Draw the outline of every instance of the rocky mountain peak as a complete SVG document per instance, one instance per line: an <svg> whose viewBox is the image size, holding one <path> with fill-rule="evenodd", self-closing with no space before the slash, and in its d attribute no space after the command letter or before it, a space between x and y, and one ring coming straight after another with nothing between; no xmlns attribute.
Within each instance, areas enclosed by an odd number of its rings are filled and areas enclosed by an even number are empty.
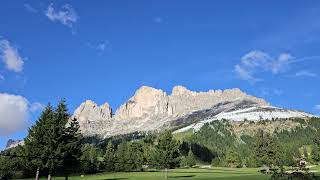
<svg viewBox="0 0 320 180"><path fill-rule="evenodd" d="M165 110L163 109L166 102L167 96L165 92L160 89L156 89L151 87L146 86L142 86L142 87L138 89L132 97L124 104L120 106L115 115L116 119L126 119L139 118L143 116L147 115L151 113L156 114L162 113Z"/></svg>
<svg viewBox="0 0 320 180"><path fill-rule="evenodd" d="M79 123L80 127L80 131L85 134L94 134L97 129L100 129L99 125L104 123L112 118L112 110L108 103L107 102L99 106L94 102L91 100L87 100L81 104L75 111L73 117L77 119Z"/></svg>
<svg viewBox="0 0 320 180"><path fill-rule="evenodd" d="M194 93L186 88L186 87L180 85L178 86L173 87L172 91L171 96L178 96L190 94Z"/></svg>
<svg viewBox="0 0 320 180"><path fill-rule="evenodd" d="M252 102L258 106L265 106L270 105L265 100L252 96L248 95L237 88L224 90L210 90L206 92L200 92L192 91L183 86L176 86L172 89L172 93L168 95L162 90L147 86L142 86L123 104L119 107L114 116L108 103L99 106L91 100L87 100L78 107L73 116L79 120L80 129L83 134L90 135L102 134L105 137L113 135L128 133L136 131L144 131L155 130L162 127L172 121L198 111L209 109L220 103L239 101L248 101Z"/></svg>

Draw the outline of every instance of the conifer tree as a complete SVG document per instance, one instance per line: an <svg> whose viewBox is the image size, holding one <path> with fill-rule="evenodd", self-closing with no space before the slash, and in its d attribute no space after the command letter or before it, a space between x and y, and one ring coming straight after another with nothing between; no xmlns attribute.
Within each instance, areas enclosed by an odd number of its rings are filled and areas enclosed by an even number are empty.
<svg viewBox="0 0 320 180"><path fill-rule="evenodd" d="M82 136L81 135L78 130L79 130L79 124L77 120L78 119L72 118L68 123L63 137L64 145L65 145L64 150L65 151L64 156L63 155L64 160L62 164L65 174L66 179L68 179L68 175L72 172L78 170L76 169L80 166L79 157L80 159L82 153L81 150L81 143L80 141Z"/></svg>
<svg viewBox="0 0 320 180"><path fill-rule="evenodd" d="M109 141L107 146L106 148L106 152L104 156L105 166L106 171L111 172L115 170L115 151L113 145L111 141Z"/></svg>
<svg viewBox="0 0 320 180"><path fill-rule="evenodd" d="M75 167L78 158L81 152L80 149L80 140L81 136L78 132L79 127L78 122L74 119L69 122L70 115L68 113L67 107L65 101L63 100L59 102L59 103L55 111L50 104L47 106L40 116L40 117L36 122L36 124L29 129L29 133L25 140L24 152L26 156L35 158L26 159L26 166L32 169L44 169L48 171L48 180L50 180L53 173L57 171L61 171L65 173L67 180L70 167ZM38 178L38 171L36 176Z"/></svg>
<svg viewBox="0 0 320 180"><path fill-rule="evenodd" d="M158 168L165 168L166 173L165 177L166 179L168 178L167 173L168 168L173 168L179 165L179 158L180 154L179 149L180 145L179 142L174 139L173 140L172 133L169 131L165 131L164 133L160 135L158 142L159 143L155 146L154 157L153 155L154 161Z"/></svg>
<svg viewBox="0 0 320 180"><path fill-rule="evenodd" d="M82 160L81 163L81 167L82 173L94 173L98 171L98 165L97 167L98 154L97 150L93 145L89 144L84 144L82 148L82 154L80 158Z"/></svg>
<svg viewBox="0 0 320 180"><path fill-rule="evenodd" d="M194 155L191 149L190 149L186 158L186 165L190 167L194 166L195 164L196 166L196 160Z"/></svg>
<svg viewBox="0 0 320 180"><path fill-rule="evenodd" d="M24 147L23 145L24 151L24 155L28 157L34 157L36 158L23 159L25 164L26 168L31 170L33 169L37 169L36 175L36 179L38 179L39 171L39 169L43 169L47 167L46 166L48 159L46 159L48 154L49 154L48 150L46 147L48 142L45 138L47 133L48 133L47 129L49 121L53 121L52 120L54 116L54 112L52 107L49 103L41 114L35 125L32 126L28 131L28 136L24 139L25 145Z"/></svg>
<svg viewBox="0 0 320 180"><path fill-rule="evenodd" d="M279 146L275 140L273 139L271 135L266 133L261 130L259 130L259 131L257 134L257 139L256 139L254 151L257 159L260 164L261 165L265 165L269 168L273 165L277 166L278 165L282 165L280 159L281 158L279 152Z"/></svg>
<svg viewBox="0 0 320 180"><path fill-rule="evenodd" d="M53 118L48 121L47 127L48 133L46 133L44 138L46 139L48 143L45 147L48 152L48 156L49 158L46 165L49 171L48 174L48 180L50 180L53 172L57 170L62 168L63 166L64 159L68 153L65 139L66 127L68 121L70 116L67 109L66 105L65 100L61 100L58 104L56 110L55 110Z"/></svg>

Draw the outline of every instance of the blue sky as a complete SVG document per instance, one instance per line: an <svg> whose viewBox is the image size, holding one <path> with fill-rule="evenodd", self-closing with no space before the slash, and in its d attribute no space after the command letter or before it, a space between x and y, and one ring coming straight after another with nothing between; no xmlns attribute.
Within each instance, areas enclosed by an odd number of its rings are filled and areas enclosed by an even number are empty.
<svg viewBox="0 0 320 180"><path fill-rule="evenodd" d="M302 110L316 114L320 114L320 68L320 2L316 1L200 1L154 1L144 0L139 1L119 0L82 2L78 1L35 1L2 0L0 7L0 150L9 138L22 139L26 134L26 128L36 120L44 104L50 102L54 104L61 98L66 98L71 113L83 100L90 99L100 104L108 102L114 110L131 96L139 86L146 85L163 89L169 93L174 85L183 85L192 90L202 91L237 87L250 94L264 98L275 106Z"/></svg>

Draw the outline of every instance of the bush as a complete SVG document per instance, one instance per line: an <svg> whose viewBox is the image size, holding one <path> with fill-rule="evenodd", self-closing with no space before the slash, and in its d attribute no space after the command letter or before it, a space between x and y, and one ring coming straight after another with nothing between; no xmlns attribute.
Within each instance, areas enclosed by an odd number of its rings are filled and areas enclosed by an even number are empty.
<svg viewBox="0 0 320 180"><path fill-rule="evenodd" d="M290 174L286 173L274 173L271 177L270 179L273 180L315 180L320 179L320 177L315 176L315 174L311 173L294 172Z"/></svg>

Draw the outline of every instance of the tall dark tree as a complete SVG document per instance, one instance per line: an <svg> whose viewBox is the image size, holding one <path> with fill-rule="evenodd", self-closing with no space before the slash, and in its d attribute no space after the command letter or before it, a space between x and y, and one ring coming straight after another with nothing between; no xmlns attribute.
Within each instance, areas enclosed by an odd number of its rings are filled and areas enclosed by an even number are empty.
<svg viewBox="0 0 320 180"><path fill-rule="evenodd" d="M260 164L261 165L265 165L269 168L273 166L273 165L276 166L282 165L281 160L281 156L279 153L279 149L280 149L279 145L276 141L270 134L266 133L261 130L258 131L256 141L254 147L254 151L257 159Z"/></svg>
<svg viewBox="0 0 320 180"><path fill-rule="evenodd" d="M74 119L69 121L70 118L65 101L63 100L59 102L59 103L55 111L50 104L47 106L40 116L36 124L29 129L29 133L25 140L25 144L24 149L25 155L32 158L26 160L26 165L31 169L43 169L48 171L48 180L50 180L53 173L58 171L66 173L66 179L71 167L74 167L79 156L80 152L80 135L78 132L79 127L78 122Z"/></svg>
<svg viewBox="0 0 320 180"><path fill-rule="evenodd" d="M30 170L37 169L36 175L36 179L38 179L40 169L45 169L48 161L47 156L49 154L49 150L45 147L48 145L48 140L44 137L47 137L48 129L48 123L53 120L54 116L54 112L52 107L49 103L41 114L39 118L36 122L28 131L28 135L24 140L25 144L24 149L24 155L31 158L26 159L22 159L24 160L25 167Z"/></svg>
<svg viewBox="0 0 320 180"><path fill-rule="evenodd" d="M44 138L46 139L47 143L48 144L44 147L48 153L49 154L47 154L49 158L46 165L49 171L48 176L48 180L50 180L53 173L58 170L62 169L64 160L65 159L68 153L66 150L67 149L65 136L67 130L66 126L70 116L68 113L67 107L65 101L66 100L61 100L58 104L53 117L47 124L47 128L46 128L48 133L46 133Z"/></svg>
<svg viewBox="0 0 320 180"><path fill-rule="evenodd" d="M126 171L140 171L142 170L143 160L143 147L141 143L137 142L132 142L127 144L126 155L126 163L127 163L126 167Z"/></svg>
<svg viewBox="0 0 320 180"><path fill-rule="evenodd" d="M105 166L106 171L111 172L115 170L115 150L113 145L111 141L109 141L107 147L106 146L106 151L104 156Z"/></svg>
<svg viewBox="0 0 320 180"><path fill-rule="evenodd" d="M169 168L173 168L179 165L180 157L179 159L180 154L179 150L180 144L177 140L173 139L173 137L171 131L165 131L165 132L161 134L158 140L158 144L155 146L154 157L153 155L154 161L154 162L158 168L165 168L166 174L166 179L167 177L167 171Z"/></svg>
<svg viewBox="0 0 320 180"><path fill-rule="evenodd" d="M120 143L117 148L116 154L115 158L116 156L115 170L118 171L127 171L128 167L127 160L127 149L128 147L127 142L123 141L125 142Z"/></svg>
<svg viewBox="0 0 320 180"><path fill-rule="evenodd" d="M80 158L81 160L81 167L82 173L94 173L98 171L98 163L97 165L98 157L98 151L96 147L93 146L95 145L89 144L84 144L82 148L82 154Z"/></svg>
<svg viewBox="0 0 320 180"><path fill-rule="evenodd" d="M62 166L64 170L66 179L68 179L68 175L72 172L76 171L80 165L79 158L80 158L82 153L81 150L81 145L80 141L82 136L81 135L78 130L79 130L79 125L78 120L74 118L70 120L66 126L65 132L63 137L64 145L65 143L64 150L65 152L63 157L64 159Z"/></svg>

